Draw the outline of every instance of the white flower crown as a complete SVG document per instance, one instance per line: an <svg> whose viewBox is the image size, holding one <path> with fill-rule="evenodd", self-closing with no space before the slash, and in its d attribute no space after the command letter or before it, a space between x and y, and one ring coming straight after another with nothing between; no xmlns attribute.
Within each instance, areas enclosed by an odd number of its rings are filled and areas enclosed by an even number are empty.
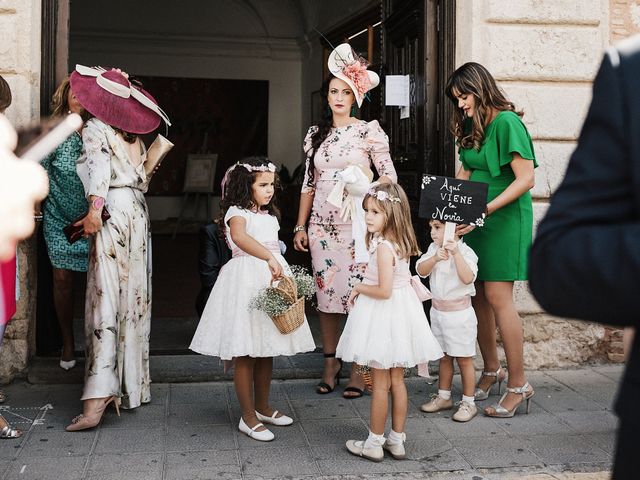
<svg viewBox="0 0 640 480"><path fill-rule="evenodd" d="M401 202L400 198L395 196L393 196L384 191L377 190L370 189L367 193L367 195L374 197L378 200L381 201L397 202Z"/></svg>
<svg viewBox="0 0 640 480"><path fill-rule="evenodd" d="M238 162L234 167L237 166L241 166L248 170L250 172L260 171L261 172L272 172L272 173L276 172L276 166L272 163L270 162L266 165L254 166L246 163L242 163Z"/></svg>

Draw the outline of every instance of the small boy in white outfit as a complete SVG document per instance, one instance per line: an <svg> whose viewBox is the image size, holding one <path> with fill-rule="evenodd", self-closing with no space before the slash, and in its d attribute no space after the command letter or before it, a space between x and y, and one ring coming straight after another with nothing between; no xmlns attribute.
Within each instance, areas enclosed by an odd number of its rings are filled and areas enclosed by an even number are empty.
<svg viewBox="0 0 640 480"><path fill-rule="evenodd" d="M421 406L421 410L429 413L453 408L451 390L454 368L452 358L456 358L461 374L463 391L462 400L458 409L452 417L454 421L467 422L478 413L474 398L475 382L474 360L477 331L477 318L471 303L471 296L476 295L474 284L477 273L477 255L457 235L443 245L445 224L437 220L431 220L429 224L431 228L431 237L433 241L426 252L416 263L417 274L423 277L430 276L430 288L433 296L430 314L432 331L445 353L439 364L439 387L437 395L433 395L431 400Z"/></svg>

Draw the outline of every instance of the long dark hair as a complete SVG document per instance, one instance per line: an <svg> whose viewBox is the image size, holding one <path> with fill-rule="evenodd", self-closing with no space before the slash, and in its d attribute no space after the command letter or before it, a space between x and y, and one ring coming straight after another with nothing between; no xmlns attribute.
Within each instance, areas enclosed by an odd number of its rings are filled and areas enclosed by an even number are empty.
<svg viewBox="0 0 640 480"><path fill-rule="evenodd" d="M519 116L523 115L523 111L517 111L515 105L507 99L488 70L480 64L473 62L468 62L455 70L448 80L445 90L446 94L456 106L451 129L461 148L474 148L479 151L483 141L485 129L491 119L489 118L492 109L500 111L512 111ZM475 110L471 122L471 129L467 128L469 119L461 108L458 108L458 100L455 95L470 94L475 98Z"/></svg>
<svg viewBox="0 0 640 480"><path fill-rule="evenodd" d="M322 99L321 104L321 109L322 115L316 130L311 137L311 150L307 153L309 161L309 171L310 173L307 187L313 187L314 179L314 169L315 165L314 160L316 154L320 146L328 136L333 125L333 115L328 103L328 92L331 80L337 78L331 75L323 82L320 93Z"/></svg>
<svg viewBox="0 0 640 480"><path fill-rule="evenodd" d="M229 173L224 189L224 196L221 202L221 212L217 222L222 233L225 229L224 218L229 208L233 206L248 210L256 207L253 201L252 190L252 186L258 173L264 173L260 171L250 171L241 165L237 165ZM280 220L280 212L276 205L277 192L280 188L279 178L277 172L274 172L274 194L269 204L262 208L267 212ZM244 158L238 163L243 164L247 164L253 167L266 167L271 163L267 157L263 156L253 156Z"/></svg>

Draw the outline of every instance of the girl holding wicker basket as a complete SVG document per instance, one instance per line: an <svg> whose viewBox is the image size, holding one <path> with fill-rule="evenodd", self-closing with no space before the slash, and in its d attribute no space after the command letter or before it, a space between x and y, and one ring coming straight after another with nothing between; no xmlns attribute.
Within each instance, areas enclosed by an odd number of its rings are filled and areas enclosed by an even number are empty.
<svg viewBox="0 0 640 480"><path fill-rule="evenodd" d="M405 458L405 427L408 405L407 391L404 381L404 370L442 357L443 353L429 326L421 303L431 296L417 277L412 277L409 270L409 256L420 254L412 225L408 200L402 188L396 184L380 184L369 190L363 201L367 229L366 242L370 255L364 280L353 288L349 300L352 305L344 330L338 344L336 356L346 361L371 368L372 392L369 436L363 441L350 440L345 444L350 453L375 461L382 461L385 449L396 459ZM392 401L391 430L386 440L384 434L390 393Z"/></svg>
<svg viewBox="0 0 640 480"><path fill-rule="evenodd" d="M275 165L263 157L251 157L235 164L227 170L223 179L220 226L232 251L232 257L222 269L209 297L189 349L202 354L220 357L228 366L233 360L235 389L241 408L239 430L255 440L272 441L275 435L262 424L284 426L293 424L293 419L273 409L269 403L269 393L272 374L272 356L288 355L315 350L315 344L306 320L291 333L283 334L265 313L250 307L252 299L273 281L285 275L292 276L289 267L280 252L278 237L279 225L279 212L274 203L278 179Z"/></svg>

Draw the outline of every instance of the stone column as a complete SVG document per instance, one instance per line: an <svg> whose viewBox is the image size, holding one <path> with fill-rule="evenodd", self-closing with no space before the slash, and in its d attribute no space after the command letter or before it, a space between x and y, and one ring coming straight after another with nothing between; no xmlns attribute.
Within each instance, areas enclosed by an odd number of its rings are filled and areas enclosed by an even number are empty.
<svg viewBox="0 0 640 480"><path fill-rule="evenodd" d="M609 3L619 3L612 0L521 0L506 2L499 0L457 0L456 65L472 60L485 65L517 107L525 112L523 119L533 138L539 167L536 171L536 185L533 190L535 223L540 220L546 210L550 196L562 179L590 102L591 86L604 49L609 43ZM530 295L527 282L516 282L516 304L524 323L525 339L525 364L527 368L555 367L579 364L588 361L607 358L610 336L603 326L553 317L544 312Z"/></svg>
<svg viewBox="0 0 640 480"><path fill-rule="evenodd" d="M0 73L8 82L12 90L13 102L6 112L7 117L18 128L39 118L39 111L41 46L40 40L41 24L41 0L0 0ZM35 268L35 250L33 240L28 240L20 245L18 250L20 297L16 314L7 327L3 344L0 353L0 383L4 383L25 370L34 345L33 328L35 317L36 279Z"/></svg>

